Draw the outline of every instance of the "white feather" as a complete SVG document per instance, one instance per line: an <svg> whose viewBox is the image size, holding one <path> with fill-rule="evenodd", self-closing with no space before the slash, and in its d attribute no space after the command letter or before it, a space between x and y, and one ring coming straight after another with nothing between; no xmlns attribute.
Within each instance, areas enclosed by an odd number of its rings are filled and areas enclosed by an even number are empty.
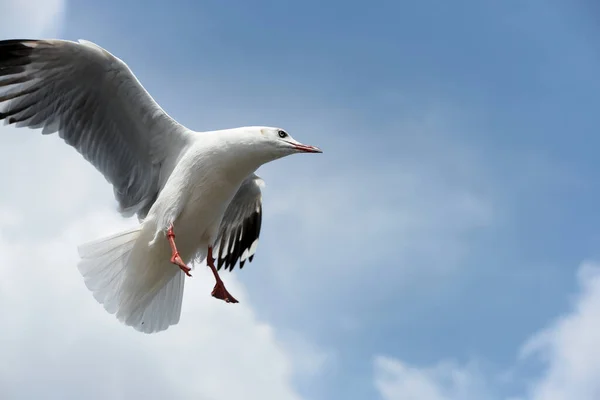
<svg viewBox="0 0 600 400"><path fill-rule="evenodd" d="M165 330L171 325L177 324L180 317L184 283L184 275L169 260L168 250L158 244L160 248L153 251L148 251L146 232L139 227L80 246L79 251L81 259L78 267L86 285L96 299L110 314L115 314L119 320L139 331L149 333Z"/></svg>

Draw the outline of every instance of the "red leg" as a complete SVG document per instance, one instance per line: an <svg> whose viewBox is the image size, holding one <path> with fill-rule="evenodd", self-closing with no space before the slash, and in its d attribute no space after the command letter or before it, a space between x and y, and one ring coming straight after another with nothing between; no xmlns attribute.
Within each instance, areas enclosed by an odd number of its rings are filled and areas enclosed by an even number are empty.
<svg viewBox="0 0 600 400"><path fill-rule="evenodd" d="M171 225L167 232L167 238L171 247L172 252L172 256L170 260L173 264L177 265L187 276L191 277L192 275L190 274L191 268L186 265L181 258L178 251L174 240L175 236L173 229L173 225Z"/></svg>
<svg viewBox="0 0 600 400"><path fill-rule="evenodd" d="M215 286L211 294L215 298L223 300L228 303L239 303L233 296L229 294L215 267L214 262L215 260L212 255L212 247L209 245L207 259L207 264L211 269L215 278L216 282Z"/></svg>

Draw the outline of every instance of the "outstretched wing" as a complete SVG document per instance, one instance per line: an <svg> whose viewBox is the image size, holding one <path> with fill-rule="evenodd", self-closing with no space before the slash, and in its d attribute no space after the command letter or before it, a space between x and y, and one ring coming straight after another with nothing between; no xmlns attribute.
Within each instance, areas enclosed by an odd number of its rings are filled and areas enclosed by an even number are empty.
<svg viewBox="0 0 600 400"><path fill-rule="evenodd" d="M50 134L55 132L99 170L112 185L122 215L129 216L137 213L140 218L144 217L155 200L160 189L160 179L169 175L171 171L161 171L161 166L167 157L176 157L184 146L186 129L167 115L145 90L125 63L97 45L86 41L75 42L59 40L0 40L0 120L18 127L43 128L42 134Z"/></svg>
<svg viewBox="0 0 600 400"><path fill-rule="evenodd" d="M216 242L218 246L217 251L217 269L219 270L223 267L232 271L238 261L241 269L246 261L251 262L257 248L262 219L262 200L261 187L264 183L261 178L253 174L246 178L229 204L222 220Z"/></svg>

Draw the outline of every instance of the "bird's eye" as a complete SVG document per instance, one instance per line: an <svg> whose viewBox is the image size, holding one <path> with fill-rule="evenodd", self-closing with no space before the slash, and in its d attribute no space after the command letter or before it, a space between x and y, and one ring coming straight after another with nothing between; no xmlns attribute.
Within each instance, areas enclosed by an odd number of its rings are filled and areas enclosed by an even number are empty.
<svg viewBox="0 0 600 400"><path fill-rule="evenodd" d="M282 130L280 130L279 129L278 134L280 138L284 138L288 136L286 132Z"/></svg>

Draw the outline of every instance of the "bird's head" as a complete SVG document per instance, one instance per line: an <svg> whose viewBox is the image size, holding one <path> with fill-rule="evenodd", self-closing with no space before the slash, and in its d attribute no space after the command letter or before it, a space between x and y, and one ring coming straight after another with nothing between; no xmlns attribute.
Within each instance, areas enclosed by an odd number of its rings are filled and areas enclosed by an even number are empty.
<svg viewBox="0 0 600 400"><path fill-rule="evenodd" d="M256 127L258 143L268 151L272 153L273 157L278 158L297 153L322 153L322 150L316 147L300 143L300 142L296 140L286 131L280 128L270 127Z"/></svg>
<svg viewBox="0 0 600 400"><path fill-rule="evenodd" d="M257 163L261 165L292 154L301 153L322 153L322 150L316 147L300 143L289 135L287 132L280 128L259 126L249 126L222 131L221 135L227 135L228 146L240 149L236 154L237 163L243 163L245 159L254 169L253 164Z"/></svg>

